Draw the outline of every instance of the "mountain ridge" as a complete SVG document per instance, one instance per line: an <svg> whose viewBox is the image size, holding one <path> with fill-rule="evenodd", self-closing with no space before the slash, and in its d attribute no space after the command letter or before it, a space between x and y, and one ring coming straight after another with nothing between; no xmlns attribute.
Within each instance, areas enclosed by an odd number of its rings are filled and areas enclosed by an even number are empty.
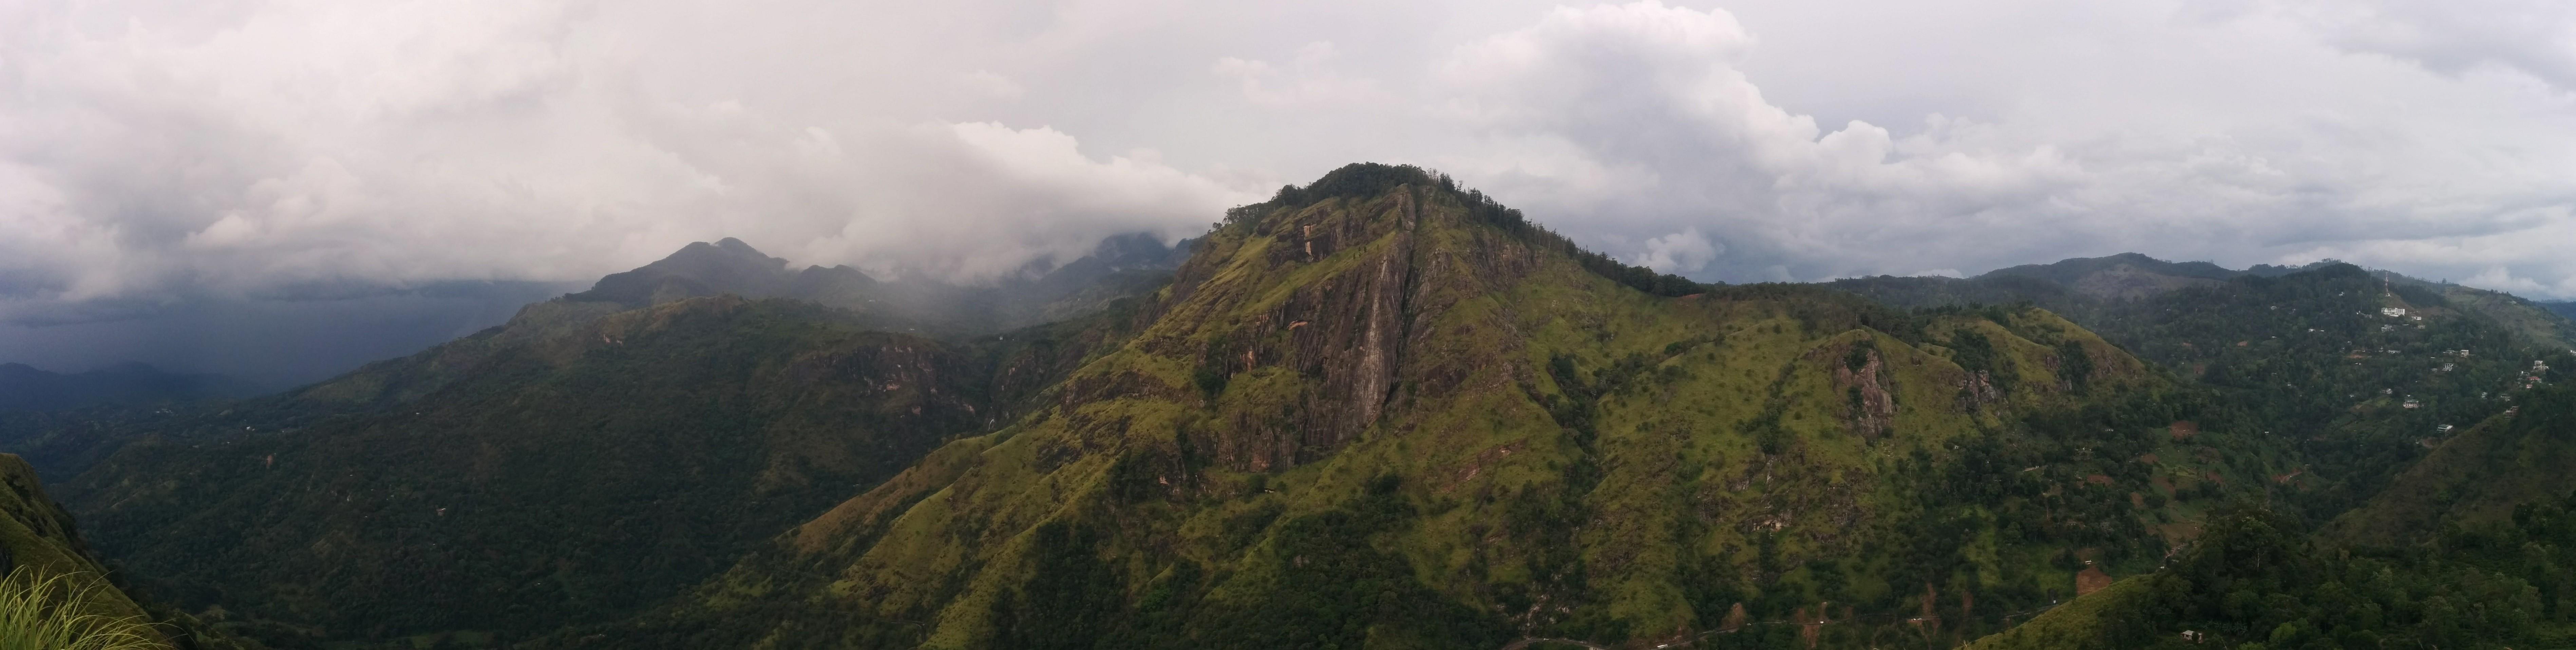
<svg viewBox="0 0 2576 650"><path fill-rule="evenodd" d="M1149 288L1186 257L1193 241L1185 239L1172 246L1141 232L1105 238L1088 254L1057 265L1050 259L1037 260L987 285L959 285L925 279L881 281L849 265L789 270L787 260L768 256L737 238L692 243L666 257L633 270L605 276L590 289L562 296L562 302L614 304L630 310L687 298L729 294L757 298L774 297L798 299L850 310L878 320L880 326L941 336L986 334L1070 318L1124 295Z"/></svg>
<svg viewBox="0 0 2576 650"><path fill-rule="evenodd" d="M2204 468L2173 446L2172 423L2201 412L2160 373L2070 323L2037 309L1909 315L1803 285L1677 288L1672 298L1564 252L1557 237L1417 169L1356 165L1231 214L1140 313L1138 335L1067 376L1052 404L993 433L955 440L903 474L786 533L680 603L630 623L570 630L545 645L574 647L588 639L635 647L770 645L782 647L1457 647L1533 635L1645 642L1732 628L1748 608L1763 618L1799 616L1821 600L1912 611L1921 579L2003 610L2076 588L2077 550L2131 571L2164 548L2119 494L2158 489L2130 458L2158 448L2195 482L2268 470L2249 457ZM1991 504L2001 521L1927 516L1990 478L2017 495ZM2038 462L2045 475L1967 462L1984 454ZM2197 443L2227 444L2232 427L2212 412ZM1967 537L1914 532L1955 525L2003 540L1960 547ZM1891 566L1858 559L1885 554L1920 558ZM1965 620L1942 634L1954 636L1995 624Z"/></svg>
<svg viewBox="0 0 2576 650"><path fill-rule="evenodd" d="M0 363L0 411L57 411L104 405L125 406L247 397L264 392L260 387L224 375L168 373L143 363L125 363L78 373L55 373L16 363Z"/></svg>
<svg viewBox="0 0 2576 650"><path fill-rule="evenodd" d="M574 621L614 616L692 583L739 552L742 541L762 537L908 465L948 436L979 431L1021 410L1101 341L1116 339L1138 278L1168 277L1151 267L1162 245L1103 243L1110 256L1039 278L1055 283L1024 294L981 293L999 306L1026 295L1049 298L1066 321L992 334L944 330L937 339L902 331L927 326L895 309L842 309L808 300L738 296L799 288L782 261L730 239L689 246L658 265L604 278L594 292L530 304L502 326L271 397L194 407L43 415L15 445L45 459L99 542L154 591L192 608L216 607L267 643L284 647L415 636L459 642L516 638Z"/></svg>

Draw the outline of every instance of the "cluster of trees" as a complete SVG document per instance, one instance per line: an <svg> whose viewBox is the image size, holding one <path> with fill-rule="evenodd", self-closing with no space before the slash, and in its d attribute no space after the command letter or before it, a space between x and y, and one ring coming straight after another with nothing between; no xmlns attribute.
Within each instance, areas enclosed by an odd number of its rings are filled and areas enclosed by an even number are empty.
<svg viewBox="0 0 2576 650"><path fill-rule="evenodd" d="M2295 515L2246 504L2211 519L2206 533L2167 570L2142 579L2096 622L2097 633L2086 645L2107 648L2176 648L2214 645L2245 650L2320 650L2350 648L2463 648L2556 647L2576 638L2576 496L2519 507L2510 521L2455 529L2417 545L2389 548L2343 547L2306 534Z"/></svg>

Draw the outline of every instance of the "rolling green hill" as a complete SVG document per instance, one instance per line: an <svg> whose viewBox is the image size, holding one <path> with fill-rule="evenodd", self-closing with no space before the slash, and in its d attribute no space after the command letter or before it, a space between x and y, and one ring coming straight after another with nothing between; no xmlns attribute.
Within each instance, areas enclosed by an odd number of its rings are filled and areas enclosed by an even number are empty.
<svg viewBox="0 0 2576 650"><path fill-rule="evenodd" d="M2307 531L2298 518L2247 504L2235 505L2163 570L2131 579L1974 645L1992 650L2219 646L2279 648L2330 647L2565 647L2576 640L2576 507L2576 483L2566 470L2576 454L2576 387L2568 384L2576 356L2558 355L2525 375L2528 388L2511 394L2512 407L2440 443L2426 458L2408 467L2364 506L2346 512L2321 530Z"/></svg>
<svg viewBox="0 0 2576 650"><path fill-rule="evenodd" d="M2206 507L2285 468L2286 450L2260 446L2227 411L2076 325L2036 308L1899 312L1810 286L1688 287L1581 252L1488 199L1411 168L1356 165L1231 214L1144 308L1137 336L1074 370L1043 407L993 433L953 440L899 476L773 538L692 596L631 621L582 627L551 637L543 646L718 648L1496 647L1525 636L1640 644L1694 639L1788 646L1807 629L1834 647L1957 644L2074 592L2088 577L2149 572ZM1813 617L1839 625L1781 625Z"/></svg>
<svg viewBox="0 0 2576 650"><path fill-rule="evenodd" d="M2576 324L2511 295L2424 281L2332 262L2295 269L2271 266L2236 272L2204 263L2173 264L2134 254L2001 270L1971 279L1883 277L1836 281L1832 285L1893 305L2032 304L2056 311L2141 357L2217 391L2266 431L2299 449L2301 468L2283 484L2286 498L2303 515L2319 521L2364 503L2440 440L2509 407L2500 399L2531 362L2566 349Z"/></svg>
<svg viewBox="0 0 2576 650"><path fill-rule="evenodd" d="M2576 466L2576 390L2566 387L2570 376L2563 368L2576 363L2576 357L2561 355L2538 367L2531 373L2546 387L2508 394L2509 410L2438 442L2422 460L2409 466L2368 503L2337 518L2326 530L2335 537L2376 544L2411 542L2449 527L2469 526L2503 520L2518 506L2551 500L2576 491L2576 474L2566 470Z"/></svg>

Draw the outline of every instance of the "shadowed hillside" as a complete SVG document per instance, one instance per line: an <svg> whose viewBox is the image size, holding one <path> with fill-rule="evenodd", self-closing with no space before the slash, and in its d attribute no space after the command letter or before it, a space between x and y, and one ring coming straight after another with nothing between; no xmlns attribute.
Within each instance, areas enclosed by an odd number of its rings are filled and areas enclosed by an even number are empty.
<svg viewBox="0 0 2576 650"><path fill-rule="evenodd" d="M124 446L67 484L65 491L101 546L162 594L195 607L217 605L259 622L275 645L429 634L509 638L571 622L610 618L702 580L758 541L900 470L951 435L979 431L1045 385L1059 354L1078 360L1101 330L1035 330L966 348L908 335L873 332L847 314L807 303L725 297L684 299L624 313L572 301L535 305L507 326L273 399L163 422L181 425Z"/></svg>

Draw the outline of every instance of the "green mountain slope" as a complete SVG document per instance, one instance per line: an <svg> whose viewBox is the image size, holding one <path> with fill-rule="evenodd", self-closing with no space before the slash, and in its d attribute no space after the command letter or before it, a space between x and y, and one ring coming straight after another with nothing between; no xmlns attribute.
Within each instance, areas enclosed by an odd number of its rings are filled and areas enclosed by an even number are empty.
<svg viewBox="0 0 2576 650"><path fill-rule="evenodd" d="M1884 637L1945 646L2004 625L2008 615L2072 595L2082 578L2147 572L2220 492L2245 490L2286 466L2227 413L2084 329L2039 309L1894 312L1839 293L1805 286L1691 287L1587 255L1478 195L1410 168L1357 165L1231 214L1153 300L1134 339L1073 371L1046 406L994 433L954 441L895 478L779 536L686 600L633 621L567 631L549 642L569 647L1218 647L1319 648L1496 647L1524 635L1640 643L1701 637L1795 644L1801 627L1762 623L1817 618L1847 623L1807 628L1835 647L1862 647Z"/></svg>
<svg viewBox="0 0 2576 650"><path fill-rule="evenodd" d="M756 543L899 471L952 435L980 430L1028 397L1088 349L1100 328L1033 331L968 348L907 335L869 331L864 320L810 303L725 297L685 299L622 313L602 304L562 301L532 306L509 325L279 397L220 412L176 415L67 482L63 490L102 548L164 596L193 607L222 606L279 645L431 634L464 640L518 637L577 621L610 619L708 578Z"/></svg>
<svg viewBox="0 0 2576 650"><path fill-rule="evenodd" d="M2440 441L2422 460L2412 464L2364 506L2342 514L2326 530L2338 538L2377 544L2409 542L2446 528L2500 521L2521 505L2548 501L2576 491L2576 475L2566 470L2576 466L2576 390L2566 387L2570 375L2564 368L2576 363L2576 356L2561 355L2535 366L2526 376L2534 390L2509 392L2504 399L2512 405L2507 411Z"/></svg>
<svg viewBox="0 0 2576 650"><path fill-rule="evenodd" d="M2164 570L2129 580L1975 644L1981 648L2129 648L2256 644L2266 647L2565 647L2576 640L2576 520L2576 483L2566 472L2576 448L2576 389L2563 365L2576 362L2576 356L2559 355L2531 371L2509 400L2516 406L2446 440L2361 507L2346 512L2321 530L2307 531L2296 518L2243 504L2220 517Z"/></svg>
<svg viewBox="0 0 2576 650"><path fill-rule="evenodd" d="M2309 517L2328 518L2367 500L2439 439L2506 409L2500 397L2530 362L2561 349L2576 325L2513 296L2325 263L2298 269L2265 266L2239 273L2200 263L2178 265L2130 254L2003 270L1968 280L1940 278L1867 278L1831 283L1892 305L2029 304L2057 311L2138 355L2219 391L2269 432L2299 449L2302 467L2288 482L2289 498ZM2128 292L2080 289L2080 285L2164 289Z"/></svg>

